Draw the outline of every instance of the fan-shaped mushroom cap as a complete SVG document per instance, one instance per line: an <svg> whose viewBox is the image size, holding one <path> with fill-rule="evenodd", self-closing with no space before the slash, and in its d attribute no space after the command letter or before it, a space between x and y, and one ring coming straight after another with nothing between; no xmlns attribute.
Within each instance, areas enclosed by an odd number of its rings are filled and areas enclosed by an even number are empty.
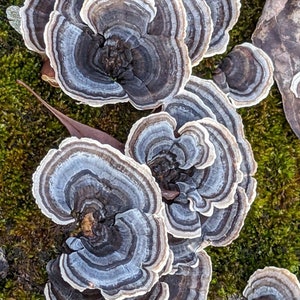
<svg viewBox="0 0 300 300"><path fill-rule="evenodd" d="M245 289L244 288L243 295L249 300L261 299L272 300L292 300L300 299L300 284L296 276L286 269L270 266L272 267L266 267L263 269L259 269L252 274Z"/></svg>
<svg viewBox="0 0 300 300"><path fill-rule="evenodd" d="M33 176L33 184L32 191L38 205L44 214L58 224L68 224L75 221L74 213L82 213L90 207L100 209L105 216L109 218L114 216L118 212L122 212L132 208L138 208L143 211L149 213L158 213L161 208L161 195L158 187L147 166L143 166L135 162L134 160L124 156L118 151L107 145L103 145L96 141L91 139L85 138L80 139L73 137L64 140L60 145L59 150L51 149L42 161Z"/></svg>
<svg viewBox="0 0 300 300"><path fill-rule="evenodd" d="M175 118L177 122L177 127L181 127L184 123L207 117L213 118L230 130L230 131L235 137L238 143L242 156L241 169L244 176L243 181L238 185L245 189L249 203L252 203L256 195L256 181L253 177L256 171L257 167L250 144L245 138L242 120L236 110L230 103L228 98L216 85L213 81L201 79L192 75L184 90L171 100L164 104L163 109Z"/></svg>
<svg viewBox="0 0 300 300"><path fill-rule="evenodd" d="M295 134L300 138L300 98L298 92L295 94L298 75L300 71L300 50L299 43L300 27L299 23L300 5L299 1L295 0L267 0L264 6L263 11L252 37L253 44L262 49L269 55L273 62L274 66L274 77L282 97L283 105L286 117Z"/></svg>
<svg viewBox="0 0 300 300"><path fill-rule="evenodd" d="M250 208L246 194L243 188L239 187L236 192L235 197L234 203L226 208L222 209L215 208L212 216L207 218L202 218L202 231L201 242L199 242L200 247L203 248L210 245L217 247L226 246L230 244L238 237L241 230L244 224L245 219Z"/></svg>
<svg viewBox="0 0 300 300"><path fill-rule="evenodd" d="M175 137L176 121L167 112L160 112L162 113L152 114L137 121L131 129L125 147L125 153L140 163L147 164L151 167L155 164L154 160L159 156L165 154L174 155L173 159L178 163L178 166L173 165L185 171L193 166L202 169L207 167L213 164L215 158L214 147L209 140L208 133L206 129L198 123L187 123L178 130L179 137ZM156 170L162 172L168 170ZM158 168L159 162L156 163Z"/></svg>
<svg viewBox="0 0 300 300"><path fill-rule="evenodd" d="M153 114L140 120L132 127L125 146L125 153L141 163L146 163L151 169L154 176L162 189L171 190L177 190L181 193L171 201L165 205L164 214L168 231L176 237L191 238L201 235L201 228L200 215L211 216L214 207L223 208L233 203L235 191L242 178L240 170L241 157L238 146L234 137L224 126L209 118L187 123L177 130L178 138L174 133L176 126L176 121L164 112ZM214 146L216 154L212 151Z"/></svg>
<svg viewBox="0 0 300 300"><path fill-rule="evenodd" d="M212 36L208 50L205 55L205 57L211 57L211 56L225 52L227 45L229 41L229 32L233 27L236 23L239 17L240 13L240 9L241 5L240 0L205 0L210 8L211 12L211 16L213 21L213 31Z"/></svg>
<svg viewBox="0 0 300 300"><path fill-rule="evenodd" d="M189 51L189 55L191 59L193 67L201 61L208 49L211 40L213 29L213 24L210 9L205 0L185 0L183 1L186 12L188 25L187 24L187 28L185 42L187 44Z"/></svg>
<svg viewBox="0 0 300 300"><path fill-rule="evenodd" d="M40 54L44 54L45 52L44 33L45 27L49 19L49 16L53 9L54 8L55 0L25 0L23 7L22 6L20 10L21 24L21 31L26 47L35 52Z"/></svg>
<svg viewBox="0 0 300 300"><path fill-rule="evenodd" d="M227 246L238 237L241 230L250 207L244 190L239 187L236 194L234 203L226 208L222 209L215 208L212 216L208 217L201 216L202 231L201 236L190 239L184 239L174 238L170 234L168 238L170 247L174 254L174 258L173 267L182 264L193 266L197 264L197 252L202 249L208 246L220 247Z"/></svg>
<svg viewBox="0 0 300 300"><path fill-rule="evenodd" d="M267 54L261 49L249 43L243 43L243 44L235 46L231 52L225 57L214 73L213 79L218 86L227 94L233 105L238 108L240 107L251 106L257 104L267 96L273 83L273 63Z"/></svg>
<svg viewBox="0 0 300 300"><path fill-rule="evenodd" d="M169 287L170 295L169 299L175 300L190 299L200 299L206 300L212 275L212 267L211 260L207 253L203 250L197 253L198 262L196 266L183 265L179 265L175 273L167 275L161 278L161 281L167 283Z"/></svg>
<svg viewBox="0 0 300 300"><path fill-rule="evenodd" d="M47 268L48 277L49 281L46 283L44 291L45 298L48 300L66 300L64 299L73 300L102 300L106 299L100 294L102 293L98 290L94 290L90 289L85 291L82 294L80 291L76 290L63 280L59 268L59 259L54 259L49 261L46 268Z"/></svg>
<svg viewBox="0 0 300 300"><path fill-rule="evenodd" d="M113 225L98 224L95 229L95 237L91 238L84 237L80 238L69 238L67 241L68 246L73 252L69 254L63 253L59 259L59 267L63 279L73 287L81 291L98 288L106 299L122 299L143 294L149 291L159 279L159 273L164 267L168 260L169 251L164 223L162 219L156 215L144 213L138 209L131 209L116 215Z"/></svg>
<svg viewBox="0 0 300 300"><path fill-rule="evenodd" d="M129 101L138 109L154 108L161 104L163 100L176 94L189 78L191 71L191 66L187 48L182 37L180 40L175 34L185 31L185 22L176 19L176 14L170 14L171 22L183 28L175 32L171 31L168 36L165 31L161 35L151 34L147 31L148 26L155 17L156 11L153 1L143 1L139 0L129 1L122 1L116 0L110 1L102 0L100 1L85 1L80 11L81 22L74 22L68 12L62 5L56 4L55 9L51 15L45 31L46 52L56 75L56 80L65 93L77 100L93 106L100 106L105 104ZM155 22L155 26L165 26L159 22ZM63 0L57 0L59 4Z"/></svg>

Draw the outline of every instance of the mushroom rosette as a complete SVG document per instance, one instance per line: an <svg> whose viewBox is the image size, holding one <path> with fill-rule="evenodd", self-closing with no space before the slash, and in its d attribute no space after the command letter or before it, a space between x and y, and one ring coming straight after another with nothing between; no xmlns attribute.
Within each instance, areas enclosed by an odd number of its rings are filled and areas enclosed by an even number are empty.
<svg viewBox="0 0 300 300"><path fill-rule="evenodd" d="M111 147L88 138L80 139L74 137L63 140L58 150L50 150L37 169L33 176L33 194L38 205L44 214L59 224L81 223L81 236L68 238L67 243L69 251L60 255L59 260L59 270L64 281L72 287L80 291L91 289L99 289L106 299L120 299L147 293L159 279L160 274L169 262L169 250L165 225L163 219L160 215L162 209L161 194L159 188L147 166L143 166Z"/></svg>
<svg viewBox="0 0 300 300"><path fill-rule="evenodd" d="M168 231L176 237L191 238L201 235L201 223L200 216L211 216L215 208L225 208L234 202L234 195L238 184L242 179L240 168L241 158L240 152L235 139L229 131L221 124L209 118L187 123L176 131L176 120L164 112L153 114L138 121L132 127L125 146L125 154L132 157L140 163L148 165L162 190L165 207L164 213Z"/></svg>
<svg viewBox="0 0 300 300"><path fill-rule="evenodd" d="M223 124L234 136L237 142L242 158L240 168L243 174L243 179L238 184L238 188L233 191L234 195L234 200L232 204L226 207L220 208L215 207L211 216L201 216L202 232L201 236L188 240L172 240L170 245L175 255L175 261L180 260L194 261L194 254L189 251L195 251L200 248L203 248L209 245L218 246L225 246L229 244L238 237L251 204L255 198L256 194L256 181L253 177L256 171L257 165L254 159L251 147L244 134L242 120L240 116L230 102L228 98L218 87L213 81L202 79L192 76L185 88L185 90L178 94L173 100L166 103L162 108L177 120L177 129L187 122L199 120L209 117Z"/></svg>
<svg viewBox="0 0 300 300"><path fill-rule="evenodd" d="M55 82L61 87L64 92L74 99L92 106L100 106L105 104L129 101L138 109L147 109L159 106L163 100L176 94L187 81L191 72L191 63L189 58L188 49L184 41L187 27L185 10L182 1L176 1L166 6L164 1L120 0L109 1L105 0L96 1L88 0L65 1L61 0L51 1L36 1L26 1L21 9L21 25L23 37L28 48L41 54L46 54L49 59L55 75Z"/></svg>
<svg viewBox="0 0 300 300"><path fill-rule="evenodd" d="M178 128L187 122L194 121L207 117L214 119L226 127L235 137L239 147L242 157L241 166L241 170L243 173L243 180L239 184L245 191L247 195L250 205L256 197L256 181L253 177L256 172L257 168L252 149L250 144L245 137L243 126L242 119L236 110L231 104L228 98L213 81L191 76L191 77L184 90L177 95L172 100L165 103L163 109L176 119L177 127Z"/></svg>

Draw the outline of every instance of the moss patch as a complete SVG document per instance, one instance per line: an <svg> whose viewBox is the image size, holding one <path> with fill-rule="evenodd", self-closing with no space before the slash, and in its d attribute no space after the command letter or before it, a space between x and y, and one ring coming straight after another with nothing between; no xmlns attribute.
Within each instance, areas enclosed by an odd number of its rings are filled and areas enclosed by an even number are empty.
<svg viewBox="0 0 300 300"><path fill-rule="evenodd" d="M58 89L53 88L39 79L41 61L39 56L29 51L24 47L21 37L9 26L5 16L5 8L12 4L19 5L22 1L0 1L0 164L0 240L10 265L10 270L7 279L0 281L0 299L44 299L43 287L47 279L45 269L46 263L60 253L62 242L68 234L66 229L54 224L40 213L31 194L31 177L37 166L49 149L56 147L68 134L61 124L47 111L23 88L16 84L17 79L23 80L52 105L67 115L81 122L105 131L124 142L131 126L139 118L149 113L137 111L130 104L110 105L100 108L93 108L77 104ZM240 236L232 245L222 248L209 248L208 251L212 258L213 266L213 277L208 299L225 299L234 294L241 294L248 278L256 269L271 265L283 267L300 276L299 264L300 176L300 142L292 132L285 119L279 94L275 86L268 98L255 107L240 110L244 122L246 135L251 143L258 165L258 171L256 177L258 181L257 198L252 206ZM234 45L250 40L251 34L265 1L242 1L242 12L238 23L231 32L231 38L228 52ZM194 73L200 76L208 78L222 56L217 56L203 61L199 67L195 68Z"/></svg>

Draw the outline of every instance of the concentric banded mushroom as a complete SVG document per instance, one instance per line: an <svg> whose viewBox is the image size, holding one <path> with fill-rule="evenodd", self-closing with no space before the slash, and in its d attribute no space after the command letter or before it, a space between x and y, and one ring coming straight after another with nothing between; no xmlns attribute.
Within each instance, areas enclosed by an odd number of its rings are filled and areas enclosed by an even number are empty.
<svg viewBox="0 0 300 300"><path fill-rule="evenodd" d="M146 214L137 209L131 209L122 213L118 213L115 218L113 225L98 224L95 229L95 238L70 238L66 241L69 247L73 252L69 254L63 253L59 258L59 265L60 271L64 280L76 289L83 291L87 289L99 289L105 299L122 299L143 294L150 291L159 278L159 273L164 267L168 259L169 250L168 252L167 238L163 219L151 214Z"/></svg>
<svg viewBox="0 0 300 300"><path fill-rule="evenodd" d="M174 259L173 266L177 266L181 264L192 266L196 265L198 260L197 257L197 252L208 246L223 247L228 245L239 236L239 233L243 226L246 217L250 207L245 192L242 188L238 188L234 203L226 208L220 209L215 208L212 216L208 217L201 216L202 231L201 236L191 239L181 239L175 238L169 235L169 245L174 254Z"/></svg>
<svg viewBox="0 0 300 300"><path fill-rule="evenodd" d="M164 27L165 19L159 18L160 22L151 23L155 18L156 10L154 1L144 1L138 0L130 1L124 0L104 1L85 1L80 11L80 16L82 20L78 22L78 13L74 22L74 9L65 8L62 4L62 0L57 0L54 10L51 14L45 30L46 53L56 74L56 80L65 93L77 100L93 106L100 106L107 103L130 101L136 108L143 109L157 107L164 99L175 95L188 79L191 71L190 60L188 56L188 50L184 42L184 36L178 37L178 32L185 34L186 24L185 19L179 21L176 14L169 14L171 24L177 24L178 30L164 31L159 35L152 34L147 31L150 23L154 32L156 27Z"/></svg>
<svg viewBox="0 0 300 300"><path fill-rule="evenodd" d="M37 169L33 176L33 194L38 205L44 214L59 224L68 224L76 221L81 221L82 237L73 237L68 239L67 243L71 253L63 253L59 258L59 270L64 281L74 288L82 292L87 289L99 289L106 299L119 299L144 294L150 290L158 280L161 273L169 262L169 250L164 222L159 215L162 207L160 191L147 166L140 165L131 158L123 156L120 152L109 146L87 138L80 139L73 137L64 140L58 150L50 150Z"/></svg>
<svg viewBox="0 0 300 300"><path fill-rule="evenodd" d="M161 208L160 193L159 189L152 176L148 167L138 164L134 160L124 156L118 151L107 145L103 145L94 140L86 138L80 139L73 137L64 140L60 145L58 150L52 149L43 159L33 176L33 184L32 191L38 205L44 214L58 224L65 225L76 221L74 215L82 213L91 206L101 210L102 217L112 218L118 212L123 212L132 208L137 208L145 212L155 214L159 212Z"/></svg>
<svg viewBox="0 0 300 300"><path fill-rule="evenodd" d="M21 31L25 45L29 49L40 54L45 54L45 50L44 33L45 27L49 19L49 16L53 9L54 8L55 0L26 0L20 10L21 22Z"/></svg>
<svg viewBox="0 0 300 300"><path fill-rule="evenodd" d="M215 71L213 78L216 84L227 94L233 105L238 108L240 107L251 106L257 104L267 96L273 83L273 63L267 54L261 49L249 43L243 43L243 44L235 46L231 52L223 59L221 63Z"/></svg>
<svg viewBox="0 0 300 300"><path fill-rule="evenodd" d="M257 165L254 158L250 143L246 139L244 133L242 119L230 102L228 98L216 85L213 81L201 79L193 75L187 84L184 91L180 93L171 101L166 102L162 108L176 119L178 128L187 122L201 119L202 118L208 117L216 120L230 130L237 140L242 156L241 168L244 177L239 186L243 187L246 192L248 198L248 202L252 203L256 195L256 181L253 177L256 171Z"/></svg>
<svg viewBox="0 0 300 300"><path fill-rule="evenodd" d="M205 57L211 57L211 56L225 52L227 45L229 41L229 32L233 27L236 23L239 17L240 13L240 9L241 5L240 0L205 0L210 8L211 12L211 16L213 21L213 32L208 51L206 52Z"/></svg>
<svg viewBox="0 0 300 300"><path fill-rule="evenodd" d="M213 24L210 9L205 0L185 0L183 1L186 12L187 18L187 30L185 40L189 50L189 55L191 59L193 66L197 65L202 59L207 52L211 40L213 29Z"/></svg>
<svg viewBox="0 0 300 300"><path fill-rule="evenodd" d="M274 66L274 77L282 97L283 105L287 120L296 135L300 138L300 101L298 95L298 91L296 94L297 77L300 70L300 52L299 43L300 27L299 23L300 5L299 0L267 0L264 6L263 11L252 37L253 44L262 49L269 55L273 62Z"/></svg>
<svg viewBox="0 0 300 300"><path fill-rule="evenodd" d="M248 283L243 292L244 297L245 297L249 300L263 299L268 300L295 300L300 299L300 284L296 276L286 269L271 266L266 268L257 270L254 274L252 274L248 282Z"/></svg>
<svg viewBox="0 0 300 300"><path fill-rule="evenodd" d="M214 207L224 208L233 203L235 191L242 178L240 170L241 156L235 139L225 127L217 122L208 118L193 122L186 123L174 133L176 126L176 121L167 114L162 112L145 117L134 124L130 132L125 147L125 153L141 163L146 164L151 168L153 174L160 186L164 196L164 191L178 191L179 195L171 199L165 199L165 218L168 231L176 237L191 238L201 235L201 228L200 215L212 216Z"/></svg>
<svg viewBox="0 0 300 300"><path fill-rule="evenodd" d="M175 273L171 275L167 275L161 278L161 282L164 282L168 284L170 293L170 297L168 299L172 300L193 299L197 299L206 300L212 275L212 266L210 258L206 252L203 250L197 253L198 260L197 265L192 267L187 265L180 265Z"/></svg>
<svg viewBox="0 0 300 300"><path fill-rule="evenodd" d="M76 290L63 280L59 268L59 259L54 259L49 261L47 265L48 281L45 286L44 293L46 300L66 300L64 299L72 300L103 300L105 299L101 294L99 290L94 290L90 289L82 293L80 291Z"/></svg>

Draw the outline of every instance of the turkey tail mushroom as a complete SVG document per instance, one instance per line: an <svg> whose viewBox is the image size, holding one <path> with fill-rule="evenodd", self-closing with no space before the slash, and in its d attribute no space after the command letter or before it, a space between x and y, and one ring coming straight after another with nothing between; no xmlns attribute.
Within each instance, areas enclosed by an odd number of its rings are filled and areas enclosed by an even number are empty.
<svg viewBox="0 0 300 300"><path fill-rule="evenodd" d="M249 43L243 43L243 44L235 46L231 52L226 56L218 67L214 72L213 79L218 86L227 94L233 105L237 108L256 105L265 98L266 98L273 84L273 64L269 56L261 49Z"/></svg>
<svg viewBox="0 0 300 300"><path fill-rule="evenodd" d="M243 180L239 185L245 189L249 203L252 203L256 195L256 186L257 184L255 178L253 177L257 169L257 164L255 161L252 149L250 144L245 137L241 116L231 104L228 98L212 80L207 80L192 76L191 77L184 90L174 97L171 101L167 101L163 106L163 110L167 112L176 119L177 127L182 126L186 122L198 120L207 117L214 119L225 126L235 137L242 155L241 169L243 173Z"/></svg>
<svg viewBox="0 0 300 300"><path fill-rule="evenodd" d="M300 284L296 276L292 273L286 269L270 266L263 269L259 269L252 274L243 292L244 297L245 297L249 300L263 299L270 300L293 300L300 299Z"/></svg>
<svg viewBox="0 0 300 300"><path fill-rule="evenodd" d="M240 0L206 0L206 2L210 8L211 12L211 16L213 21L213 31L211 40L207 51L204 56L208 57L225 52L227 46L229 41L229 32L237 22L240 14L240 10L241 6Z"/></svg>

